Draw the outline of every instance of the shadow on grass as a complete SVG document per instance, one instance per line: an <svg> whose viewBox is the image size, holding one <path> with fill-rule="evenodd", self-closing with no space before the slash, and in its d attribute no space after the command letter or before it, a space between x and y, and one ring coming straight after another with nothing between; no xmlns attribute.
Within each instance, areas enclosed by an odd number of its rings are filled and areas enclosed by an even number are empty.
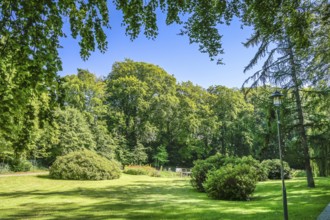
<svg viewBox="0 0 330 220"><path fill-rule="evenodd" d="M77 187L70 190L43 191L41 190L19 191L7 193L2 193L0 196L5 199L29 197L29 202L21 204L14 214L7 216L1 219L105 219L282 219L282 203L280 182L268 182L265 184L259 184L255 196L251 201L240 202L234 201L223 201L211 200L203 193L196 192L191 188L186 180L172 180L169 182L155 184L151 181L137 181L121 186L109 186L101 188ZM312 216L300 216L301 208L314 210L315 207L313 203L329 199L329 193L323 192L330 189L328 185L322 185L315 189L307 189L301 185L303 181L299 182L300 181L287 184L288 191L289 211L290 219L315 219L315 214ZM49 179L49 176L40 176L41 179ZM302 189L305 194L301 194ZM5 212L9 210L0 210Z"/></svg>

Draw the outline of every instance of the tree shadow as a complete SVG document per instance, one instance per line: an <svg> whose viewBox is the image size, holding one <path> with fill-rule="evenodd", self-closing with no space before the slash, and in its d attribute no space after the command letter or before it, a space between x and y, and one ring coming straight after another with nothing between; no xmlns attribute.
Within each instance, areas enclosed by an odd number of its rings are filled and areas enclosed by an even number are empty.
<svg viewBox="0 0 330 220"><path fill-rule="evenodd" d="M123 185L110 185L102 188L78 187L68 190L45 191L39 190L16 191L14 192L2 193L0 197L4 199L11 199L28 198L29 202L20 204L18 209L14 213L9 216L5 216L0 219L94 219L98 220L103 219L268 219L271 215L273 219L282 219L281 201L281 192L266 191L266 188L261 188L257 195L250 201L241 202L237 201L229 201L213 200L207 197L205 193L196 192L192 187L187 187L187 180L171 180L171 184L163 183L154 184L150 181L145 181L137 180L129 184ZM301 199L301 192L291 188L288 192L289 211L298 209L304 207L311 210L314 206ZM323 191L328 187L320 187L320 191L317 195L319 199L324 200L329 199L329 193ZM41 179L51 179L47 176L40 176ZM315 219L315 216L307 217L303 219ZM269 183L275 187L278 183ZM298 219L302 216L297 216L291 219ZM9 210L0 209L5 212Z"/></svg>

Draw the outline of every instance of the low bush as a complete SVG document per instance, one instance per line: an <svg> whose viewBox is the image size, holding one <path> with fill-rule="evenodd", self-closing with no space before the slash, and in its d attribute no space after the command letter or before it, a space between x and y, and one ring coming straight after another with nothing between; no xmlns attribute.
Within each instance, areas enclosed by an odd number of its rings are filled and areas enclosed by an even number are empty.
<svg viewBox="0 0 330 220"><path fill-rule="evenodd" d="M201 192L205 192L205 190L203 184L205 182L207 175L207 173L213 170L219 169L224 163L224 161L225 157L220 154L216 154L204 160L198 160L194 162L194 166L191 171L191 183L194 188Z"/></svg>
<svg viewBox="0 0 330 220"><path fill-rule="evenodd" d="M10 168L9 164L4 163L0 163L0 174L9 173L10 172Z"/></svg>
<svg viewBox="0 0 330 220"><path fill-rule="evenodd" d="M291 172L291 176L294 177L306 177L306 171L304 170L292 170Z"/></svg>
<svg viewBox="0 0 330 220"><path fill-rule="evenodd" d="M237 163L238 164L246 164L251 166L255 168L256 172L257 181L266 181L268 178L268 171L267 167L263 166L259 161L255 159L251 156L247 156L247 157L238 158Z"/></svg>
<svg viewBox="0 0 330 220"><path fill-rule="evenodd" d="M256 186L257 181L256 176L256 172L255 168L246 164L242 164L236 165L229 164L219 169L211 171L207 174L207 178L204 184L204 188L208 195L209 196L215 199L232 200L248 200L254 191Z"/></svg>
<svg viewBox="0 0 330 220"><path fill-rule="evenodd" d="M269 179L281 179L281 163L279 159L273 159L269 160L266 160L262 161L261 165L265 167L266 167ZM291 177L291 170L288 163L284 161L283 160L284 169L283 167L284 175L284 179L290 179Z"/></svg>
<svg viewBox="0 0 330 220"><path fill-rule="evenodd" d="M205 192L203 183L205 182L208 172L216 170L228 164L237 165L242 165L246 164L254 168L256 172L256 177L258 181L263 181L267 180L268 176L268 171L265 167L261 165L259 161L250 156L241 158L237 157L225 157L221 154L217 154L210 157L205 160L198 160L194 163L194 167L192 168L191 181L192 186L201 192Z"/></svg>
<svg viewBox="0 0 330 220"><path fill-rule="evenodd" d="M16 159L12 160L10 165L10 169L15 172L25 172L30 171L30 170L32 167L32 163L30 161L23 159Z"/></svg>
<svg viewBox="0 0 330 220"><path fill-rule="evenodd" d="M94 152L86 150L81 151L72 152L64 156L57 157L50 169L50 175L52 178L59 179L85 180L104 180L115 179L119 178L121 173L120 166L118 162L113 160L111 161L101 156Z"/></svg>
<svg viewBox="0 0 330 220"><path fill-rule="evenodd" d="M126 166L123 172L127 174L134 175L148 175L154 177L159 177L161 176L159 172L154 168L150 166L131 165L130 165L128 166Z"/></svg>

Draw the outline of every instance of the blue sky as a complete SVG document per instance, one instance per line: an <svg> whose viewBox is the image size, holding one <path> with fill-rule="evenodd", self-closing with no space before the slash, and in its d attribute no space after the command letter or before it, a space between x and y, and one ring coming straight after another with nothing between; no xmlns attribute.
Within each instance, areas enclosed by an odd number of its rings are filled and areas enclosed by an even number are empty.
<svg viewBox="0 0 330 220"><path fill-rule="evenodd" d="M189 44L189 39L185 36L178 36L180 26L166 26L164 20L164 15L159 15L158 19L159 33L158 37L154 40L148 40L141 33L140 37L132 42L125 34L125 27L121 26L122 16L120 12L110 9L110 20L111 30L107 30L108 40L108 51L103 54L97 51L93 53L87 61L80 59L78 41L69 37L61 40L62 48L59 52L63 62L63 70L59 75L75 74L78 68L87 69L98 76L107 76L111 71L113 63L119 61L124 61L125 58L154 64L160 66L179 81L190 81L203 87L207 88L212 85L223 85L229 87L240 87L246 78L253 73L253 70L245 74L242 71L254 54L256 48L246 48L241 44L251 35L251 28L246 27L242 30L239 23L235 21L229 26L224 25L220 27L223 35L222 42L226 54L222 55L225 65L217 65L215 61L210 61L208 55L200 52L197 44Z"/></svg>

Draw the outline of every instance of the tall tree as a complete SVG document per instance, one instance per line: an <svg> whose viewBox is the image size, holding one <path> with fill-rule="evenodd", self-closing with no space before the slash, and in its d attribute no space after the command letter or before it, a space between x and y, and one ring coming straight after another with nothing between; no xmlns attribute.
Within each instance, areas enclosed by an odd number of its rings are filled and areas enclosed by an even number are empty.
<svg viewBox="0 0 330 220"><path fill-rule="evenodd" d="M118 62L113 65L112 71L107 78L108 102L111 108L121 120L117 120L113 126L118 127L117 131L125 136L127 147L130 152L139 149L145 149L151 147L159 140L159 128L157 125L166 123L165 120L171 115L171 104L164 106L173 99L171 97L175 92L175 78L166 73L164 70L154 65L141 62L134 62L130 60L122 62Z"/></svg>
<svg viewBox="0 0 330 220"><path fill-rule="evenodd" d="M281 84L284 88L291 90L295 98L297 122L297 127L300 139L301 149L304 153L305 167L307 175L308 187L315 187L310 160L310 156L304 118L302 99L300 89L305 85L310 84L314 74L320 72L321 69L329 69L329 65L321 61L316 65L317 60L313 59L308 52L313 51L315 45L313 45L315 38L313 38L315 31L313 19L317 18L310 8L320 8L320 4L312 5L307 2L294 1L290 2L286 1L273 2L271 1L263 4L270 6L274 4L280 8L280 12L276 11L270 15L265 12L264 21L255 19L255 15L247 14L246 21L255 26L255 32L251 38L245 43L246 47L259 45L257 53L245 69L245 71L249 70L257 63L260 58L267 56L261 70L252 75L246 82L253 80L252 87L262 83L269 82L277 84ZM253 13L254 9L261 6L255 4L251 4L249 9ZM316 75L321 78L321 74Z"/></svg>
<svg viewBox="0 0 330 220"><path fill-rule="evenodd" d="M103 28L108 26L108 11L107 4L104 0L83 1L79 0L39 1L35 0L29 1L20 0L16 1L4 0L0 2L0 110L1 114L0 119L0 140L9 148L11 143L13 143L13 137L29 137L32 125L30 119L33 117L31 101L40 96L41 92L48 92L53 96L58 80L57 73L61 68L61 61L59 57L58 50L61 46L59 43L59 39L66 36L63 30L64 23L67 19L70 23L71 35L74 38L80 37L81 54L82 58L87 59L91 51L95 51L96 45L101 51L105 51L107 47L106 38ZM20 148L28 147L27 143L19 141L15 147Z"/></svg>
<svg viewBox="0 0 330 220"><path fill-rule="evenodd" d="M73 151L84 149L95 150L96 144L93 135L88 124L85 116L78 110L74 108L68 107L62 110L58 108L55 113L55 118L54 122L53 131L56 135L55 140L52 144L52 149L50 150L52 153L52 159L54 160L56 156L61 156Z"/></svg>
<svg viewBox="0 0 330 220"><path fill-rule="evenodd" d="M218 131L218 135L214 135L214 143L219 147L219 151L224 155L234 155L239 156L248 155L252 152L251 132L249 132L247 116L252 114L252 105L245 102L243 95L240 91L234 89L230 89L223 86L211 86L208 90L213 96L210 103L212 109L214 114L219 122Z"/></svg>
<svg viewBox="0 0 330 220"><path fill-rule="evenodd" d="M105 94L106 90L106 85L104 80L98 78L87 70L79 69L77 75L68 75L62 78L62 90L64 94L64 106L69 106L74 108L78 110L85 116L91 130L96 146L95 150L99 153L106 157L111 159L115 157L117 138L109 132L107 124L108 110L108 106L105 104L106 98Z"/></svg>

